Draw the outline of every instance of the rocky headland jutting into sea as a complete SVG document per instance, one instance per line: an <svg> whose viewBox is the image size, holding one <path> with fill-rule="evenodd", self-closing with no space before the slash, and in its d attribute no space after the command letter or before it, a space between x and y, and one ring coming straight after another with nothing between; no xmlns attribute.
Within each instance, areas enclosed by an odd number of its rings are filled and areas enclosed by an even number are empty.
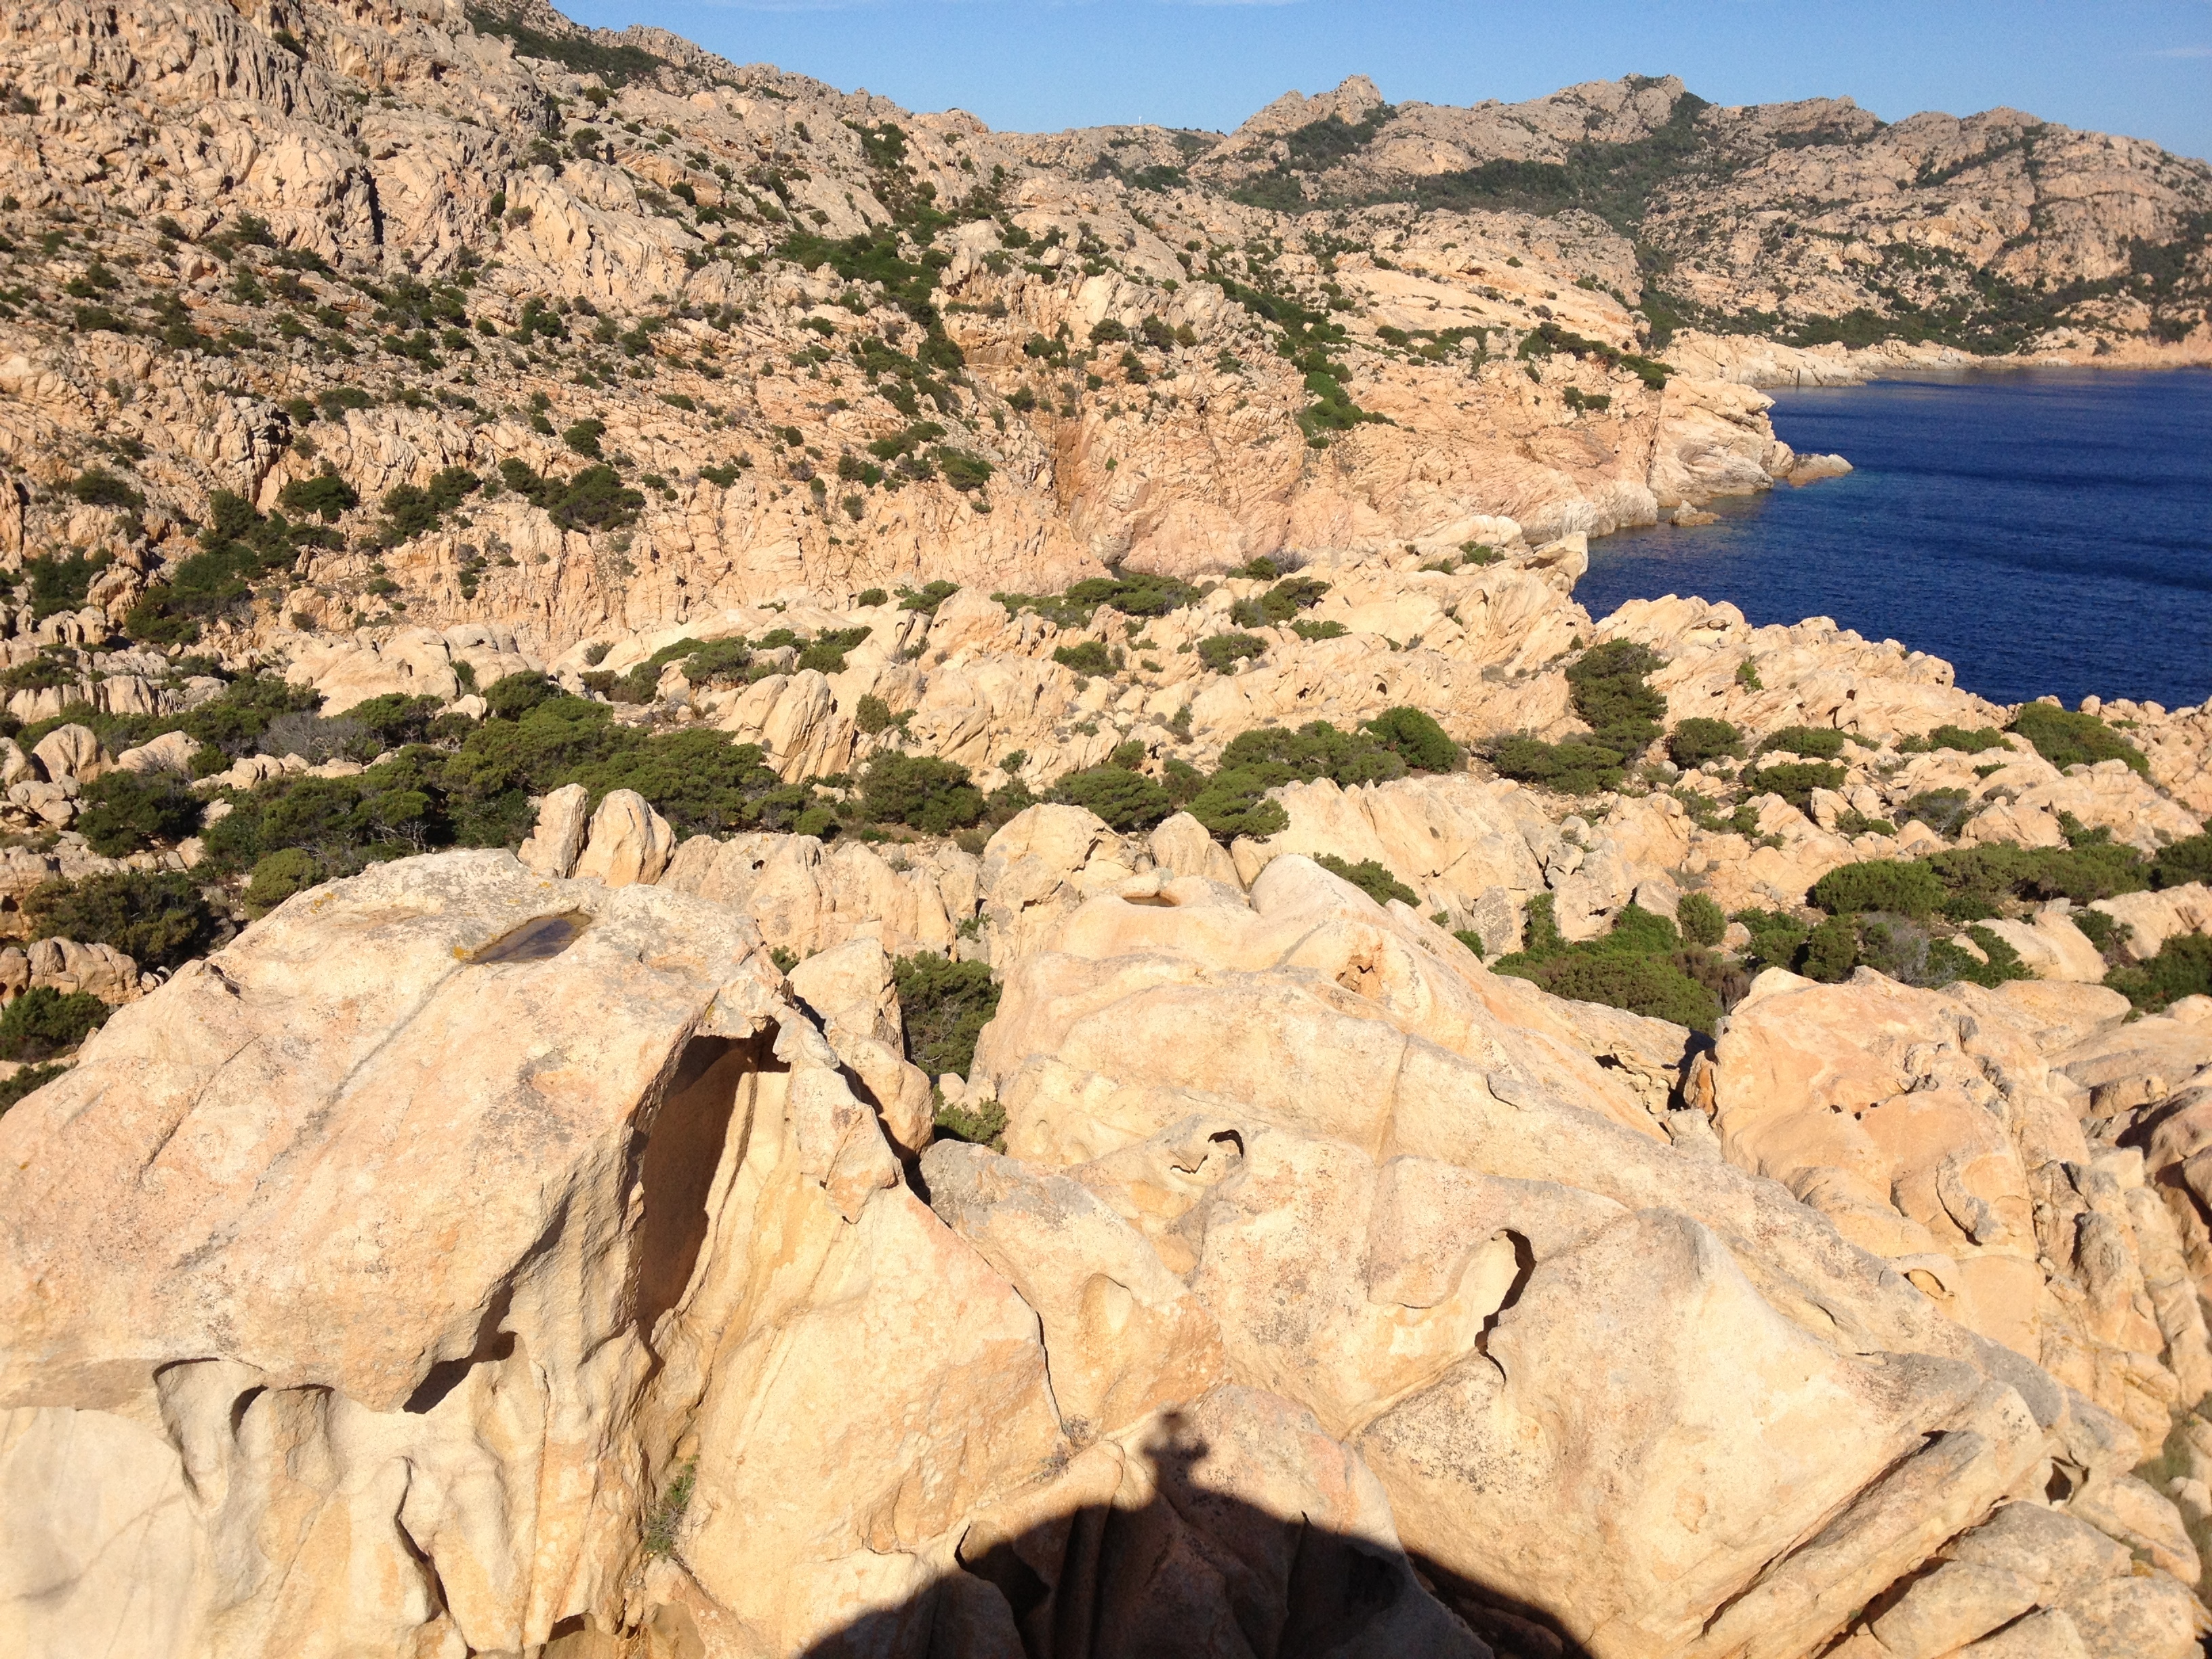
<svg viewBox="0 0 2212 1659"><path fill-rule="evenodd" d="M59 1L0 20L0 531L8 732L0 750L0 1647L40 1659L755 1659L757 1655L2183 1657L2212 1626L2212 713L2128 702L1992 705L1929 656L1811 621L1754 628L1720 595L1583 609L1588 536L1845 470L1777 441L1758 384L1850 381L1905 363L2212 360L2212 168L2008 111L1882 123L1846 101L1720 109L1669 79L1589 84L1522 106L1389 106L1367 82L1275 102L1229 136L1139 126L1024 137L713 57L657 30L585 31L538 3Z"/></svg>

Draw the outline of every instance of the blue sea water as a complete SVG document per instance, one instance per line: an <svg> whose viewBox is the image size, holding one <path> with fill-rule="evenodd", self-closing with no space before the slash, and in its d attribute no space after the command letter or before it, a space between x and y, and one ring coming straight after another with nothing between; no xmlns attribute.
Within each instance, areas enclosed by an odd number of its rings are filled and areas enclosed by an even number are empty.
<svg viewBox="0 0 2212 1659"><path fill-rule="evenodd" d="M1870 639L1893 638L1953 662L1960 686L2005 703L2055 693L2071 706L2087 693L2191 706L2212 696L2212 371L2141 373L2083 369L1996 371L1776 392L1775 430L1801 453L1840 453L1858 469L1850 477L1714 505L1719 524L1632 531L1597 539L1577 597L1597 617L1627 599L1675 593L1734 602L1753 623L1789 623L1822 614Z"/></svg>

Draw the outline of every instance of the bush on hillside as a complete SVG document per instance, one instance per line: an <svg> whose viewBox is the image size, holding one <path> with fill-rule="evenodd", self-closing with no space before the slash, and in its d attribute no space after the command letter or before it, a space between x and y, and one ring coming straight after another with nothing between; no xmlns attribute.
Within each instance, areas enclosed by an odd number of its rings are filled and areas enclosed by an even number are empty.
<svg viewBox="0 0 2212 1659"><path fill-rule="evenodd" d="M1458 769L1464 761L1463 751L1433 717L1415 708L1402 705L1388 708L1362 723L1362 728L1401 759L1409 771L1445 774Z"/></svg>
<svg viewBox="0 0 2212 1659"><path fill-rule="evenodd" d="M1923 736L1904 739L1895 746L1900 754L1923 753L1945 750L1971 754L2006 748L2002 733L1994 728L1963 728L1948 723L1936 727Z"/></svg>
<svg viewBox="0 0 2212 1659"><path fill-rule="evenodd" d="M2160 850L2154 860L2151 876L2152 884L2160 890L2197 882L2212 882L2212 833L2202 833L2174 842Z"/></svg>
<svg viewBox="0 0 2212 1659"><path fill-rule="evenodd" d="M33 987L15 1000L0 1016L0 1059L21 1061L49 1060L74 1049L94 1030L104 1024L112 1011L99 999L85 993L61 993L50 987Z"/></svg>
<svg viewBox="0 0 2212 1659"><path fill-rule="evenodd" d="M1834 729L1795 726L1777 730L1760 742L1756 751L1760 755L1783 750L1807 759L1833 760L1842 753L1846 734Z"/></svg>
<svg viewBox="0 0 2212 1659"><path fill-rule="evenodd" d="M214 947L222 931L222 922L191 878L183 872L125 869L91 875L73 882L57 878L33 889L22 902L33 939L61 938L84 943L106 944L133 957L142 970L175 968Z"/></svg>
<svg viewBox="0 0 2212 1659"><path fill-rule="evenodd" d="M1692 717L1678 723L1668 738L1668 754L1675 765L1689 770L1711 761L1740 757L1742 751L1741 733L1733 723L1715 718Z"/></svg>
<svg viewBox="0 0 2212 1659"><path fill-rule="evenodd" d="M1054 802L1079 806L1092 812L1119 833L1150 830L1176 810L1174 800L1162 786L1139 772L1110 763L1063 775L1050 793Z"/></svg>
<svg viewBox="0 0 2212 1659"><path fill-rule="evenodd" d="M1974 811L1973 799L1964 788L1942 788L1917 793L1902 804L1898 815L1899 823L1917 820L1944 838L1953 837Z"/></svg>
<svg viewBox="0 0 2212 1659"><path fill-rule="evenodd" d="M1410 905L1417 903L1419 896L1415 890L1397 879L1387 867L1374 860L1364 860L1354 865L1334 854L1322 854L1316 856L1316 864L1357 888L1380 904L1386 905L1394 898Z"/></svg>
<svg viewBox="0 0 2212 1659"><path fill-rule="evenodd" d="M94 852L110 858L119 858L160 845L173 845L198 830L203 810L202 803L175 774L162 769L145 774L118 770L104 774L83 788L82 811L76 826Z"/></svg>
<svg viewBox="0 0 2212 1659"><path fill-rule="evenodd" d="M1662 659L1644 645L1616 640L1592 647L1566 670L1570 697L1577 714L1589 728L1593 743L1618 753L1625 763L1659 738L1667 711L1665 697L1649 685L1647 675L1662 665Z"/></svg>
<svg viewBox="0 0 2212 1659"><path fill-rule="evenodd" d="M2096 716L2044 703L2029 703L2021 709L2008 729L2025 738L2043 758L2062 769L2075 764L2092 764L2109 759L2120 759L2140 775L2148 776L2148 762L2140 751Z"/></svg>
<svg viewBox="0 0 2212 1659"><path fill-rule="evenodd" d="M1882 910L1908 915L1927 915L1942 906L1949 891L1928 863L1873 860L1842 866L1826 873L1813 886L1811 902L1834 917Z"/></svg>
<svg viewBox="0 0 2212 1659"><path fill-rule="evenodd" d="M1267 641L1249 633L1232 631L1209 635L1197 643L1196 651L1200 661L1213 672L1233 672L1240 660L1261 657L1267 649Z"/></svg>
<svg viewBox="0 0 2212 1659"><path fill-rule="evenodd" d="M861 803L864 812L873 823L898 823L930 834L945 835L975 823L984 815L985 803L965 767L933 757L883 752L872 758L862 779Z"/></svg>
<svg viewBox="0 0 2212 1659"><path fill-rule="evenodd" d="M1708 948L1717 947L1721 944L1725 932L1726 920L1719 904L1704 894L1693 892L1683 895L1677 906L1677 921L1683 936L1690 944Z"/></svg>
<svg viewBox="0 0 2212 1659"><path fill-rule="evenodd" d="M2104 983L2126 995L2139 1012L2157 1013L2186 995L2212 994L2212 937L2191 933L2168 939L2155 956L2141 964L2117 969L2108 974Z"/></svg>
<svg viewBox="0 0 2212 1659"><path fill-rule="evenodd" d="M1802 811L1809 808L1811 794L1814 789L1838 790L1845 779L1843 767L1821 762L1781 762L1768 763L1747 775L1744 786L1750 795L1773 793Z"/></svg>
<svg viewBox="0 0 2212 1659"><path fill-rule="evenodd" d="M933 1079L947 1073L966 1078L972 1068L976 1037L996 1012L1002 988L986 963L953 960L922 952L897 958L893 964L895 989L899 1000L906 1057Z"/></svg>
<svg viewBox="0 0 2212 1659"><path fill-rule="evenodd" d="M1085 640L1074 645L1056 647L1053 653L1053 660L1080 675L1104 677L1115 672L1114 665L1107 647L1097 640Z"/></svg>
<svg viewBox="0 0 2212 1659"><path fill-rule="evenodd" d="M1488 759L1499 775L1570 796L1591 795L1619 786L1626 758L1616 750L1594 743L1571 739L1557 744L1546 743L1524 733L1498 740L1489 751Z"/></svg>

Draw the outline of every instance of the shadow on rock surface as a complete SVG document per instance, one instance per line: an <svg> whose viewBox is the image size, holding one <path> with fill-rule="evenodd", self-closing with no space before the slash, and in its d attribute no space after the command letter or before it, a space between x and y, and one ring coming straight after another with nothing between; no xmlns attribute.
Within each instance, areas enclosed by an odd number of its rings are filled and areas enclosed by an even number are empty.
<svg viewBox="0 0 2212 1659"><path fill-rule="evenodd" d="M1225 1491L1206 1432L1182 1411L1169 1411L1124 1455L1128 1478L1111 1498L1048 1513L1053 1495L1043 1494L1013 1527L988 1510L969 1523L939 1576L908 1599L865 1613L805 1648L806 1659L1586 1659L1585 1652L1540 1617L1492 1589L1455 1582L1434 1565L1406 1554L1388 1531L1349 1532L1312 1523L1304 1513L1280 1514ZM579 1629L545 1649L546 1659L714 1659L752 1651L738 1632L722 1632L714 1611L669 1604L627 1639ZM1082 1486L1077 1464L1105 1449L1095 1445L1069 1464L1070 1484ZM1127 1502L1133 1488L1150 1488L1143 1501Z"/></svg>

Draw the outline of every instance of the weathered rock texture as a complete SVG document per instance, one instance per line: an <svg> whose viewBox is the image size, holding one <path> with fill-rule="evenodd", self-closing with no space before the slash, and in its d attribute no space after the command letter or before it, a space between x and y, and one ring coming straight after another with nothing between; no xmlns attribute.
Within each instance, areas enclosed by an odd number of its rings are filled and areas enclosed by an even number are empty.
<svg viewBox="0 0 2212 1659"><path fill-rule="evenodd" d="M2203 164L2004 112L1881 125L1846 102L1714 110L1671 81L1591 84L1512 108L1388 107L1364 81L1315 101L1292 95L1218 140L1133 127L1029 137L713 58L667 34L595 35L541 5L178 0L121 10L70 0L5 20L11 301L0 332L0 560L109 554L75 611L8 618L23 639L93 640L185 558L219 488L274 509L285 489L331 471L362 505L327 509L342 528L214 631L230 647L312 629L309 675L343 708L363 684L452 696L456 673L729 605L946 580L1036 592L1116 564L1193 575L1291 549L1449 550L1515 521L1536 539L1643 523L1704 500L1835 470L1776 441L1753 381L1860 372L1803 366L1826 319L1869 309L1910 334L2002 289L2007 324L1960 323L1975 349L2203 355L2203 218L2212 196ZM633 526L489 491L421 523L377 529L388 492L514 462L564 478L602 456L641 491ZM1485 171L1577 162L1644 179L1634 200L1494 191ZM1287 306L1314 319L1354 422L1311 391L1280 325ZM1662 303L1735 334L1686 338L1668 380L1652 355ZM1666 294L1645 291L1632 234L1675 256ZM902 263L874 282L840 240L858 235ZM126 493L57 491L97 465ZM1744 338L1752 315L1779 315L1784 343ZM364 658L345 634L368 622L390 627Z"/></svg>
<svg viewBox="0 0 2212 1659"><path fill-rule="evenodd" d="M2134 1067L2212 1060L2184 1018L2120 1027L2109 992L2050 982L2000 994L1761 981L1709 1061L1677 1027L1559 1000L1491 973L1432 925L1283 853L1251 884L1117 864L1114 837L1073 808L1038 808L986 853L975 904L1030 896L996 935L1008 987L962 1092L1006 1107L1006 1151L928 1140L927 1083L905 1062L883 941L857 932L783 978L728 901L647 881L560 880L492 852L403 861L303 896L113 1018L73 1070L0 1122L8 1344L0 1350L0 1627L22 1652L173 1656L512 1650L593 1632L608 1653L1047 1652L1072 1617L1112 1651L1261 1652L1316 1619L1352 1653L1814 1654L1840 1635L1873 1659L2063 1627L2089 1653L2193 1651L2202 1478L2156 1463L2212 1381L2197 1290L2206 1236L2160 1202L2140 1153L2086 1142L2077 1111Z"/></svg>

